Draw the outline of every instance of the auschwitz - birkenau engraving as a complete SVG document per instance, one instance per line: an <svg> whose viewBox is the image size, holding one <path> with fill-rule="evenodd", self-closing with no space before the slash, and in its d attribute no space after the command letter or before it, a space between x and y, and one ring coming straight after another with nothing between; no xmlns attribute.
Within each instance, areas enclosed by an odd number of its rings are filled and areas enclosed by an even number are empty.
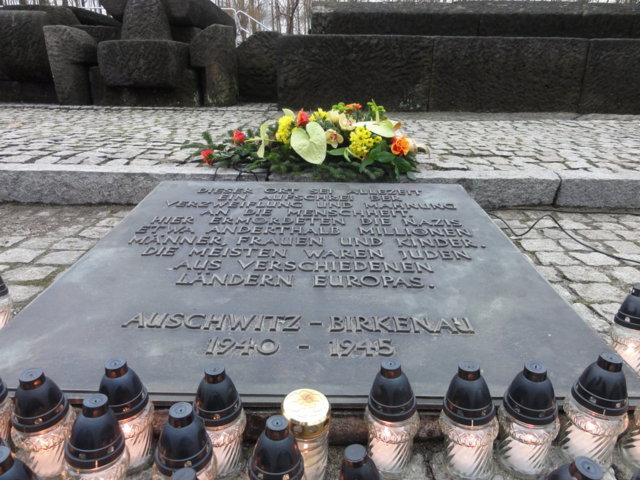
<svg viewBox="0 0 640 480"><path fill-rule="evenodd" d="M284 394L304 385L326 393L335 405L364 405L380 359L394 355L401 360L421 404L439 404L458 362L472 358L483 365L491 390L500 396L525 360L536 359L546 363L559 395L564 395L585 366L606 346L539 275L461 187L452 185L417 185L277 183L164 182L139 204L123 221L0 332L0 371L9 385L26 366L47 366L47 374L61 383L73 398L94 390L105 359L123 355L143 379L155 401L191 400L204 368L212 361L223 361L247 405L278 406ZM640 390L632 378L628 387L633 396Z"/></svg>

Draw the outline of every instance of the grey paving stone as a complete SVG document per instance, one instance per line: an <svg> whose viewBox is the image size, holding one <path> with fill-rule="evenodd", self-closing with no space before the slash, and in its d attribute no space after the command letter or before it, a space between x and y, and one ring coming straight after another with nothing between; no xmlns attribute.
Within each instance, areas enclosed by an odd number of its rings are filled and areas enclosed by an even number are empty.
<svg viewBox="0 0 640 480"><path fill-rule="evenodd" d="M558 270L554 267L550 266L544 266L536 265L536 269L547 281L552 282L558 282L562 280L562 278L559 274Z"/></svg>
<svg viewBox="0 0 640 480"><path fill-rule="evenodd" d="M24 302L33 300L40 292L44 290L44 287L40 286L9 285L9 291L12 298L15 303Z"/></svg>
<svg viewBox="0 0 640 480"><path fill-rule="evenodd" d="M51 245L51 249L60 250L87 250L94 246L97 240L80 239L80 238L69 237L61 240L58 242Z"/></svg>
<svg viewBox="0 0 640 480"><path fill-rule="evenodd" d="M610 299L620 298L622 301L626 295L623 290L608 283L593 283L581 284L575 283L570 286L578 295L583 300L589 302L595 302L599 303L612 301Z"/></svg>
<svg viewBox="0 0 640 480"><path fill-rule="evenodd" d="M87 238L95 239L99 239L106 235L111 229L108 227L93 227L86 229L79 232L79 236Z"/></svg>
<svg viewBox="0 0 640 480"><path fill-rule="evenodd" d="M568 255L562 252L536 252L535 255L538 261L543 265L550 265L554 266L565 265L575 265L580 263L580 262Z"/></svg>
<svg viewBox="0 0 640 480"><path fill-rule="evenodd" d="M0 253L0 263L28 263L32 261L37 257L44 253L44 250L35 249L17 248L12 248Z"/></svg>
<svg viewBox="0 0 640 480"><path fill-rule="evenodd" d="M587 240L619 240L620 238L617 234L612 231L608 230L602 230L595 229L591 230L579 230L575 233Z"/></svg>
<svg viewBox="0 0 640 480"><path fill-rule="evenodd" d="M590 253L569 253L571 255L587 265L592 266L619 265L619 261L615 259L602 254L595 252Z"/></svg>
<svg viewBox="0 0 640 480"><path fill-rule="evenodd" d="M557 266L558 270L571 282L606 282L610 280L602 271L594 267L589 267L579 266Z"/></svg>
<svg viewBox="0 0 640 480"><path fill-rule="evenodd" d="M612 248L617 252L621 254L640 254L640 245L631 241L605 241L604 243ZM636 232L636 238L640 239L640 232Z"/></svg>
<svg viewBox="0 0 640 480"><path fill-rule="evenodd" d="M565 250L555 241L550 239L540 239L538 240L534 239L532 240L524 239L519 242L523 248L528 251L561 251Z"/></svg>
<svg viewBox="0 0 640 480"><path fill-rule="evenodd" d="M45 249L49 247L55 240L48 237L37 237L33 238L30 238L24 241L20 244L20 248L41 249Z"/></svg>
<svg viewBox="0 0 640 480"><path fill-rule="evenodd" d="M631 266L621 266L611 270L611 274L623 285L631 286L634 285L640 285L640 266L633 267Z"/></svg>
<svg viewBox="0 0 640 480"><path fill-rule="evenodd" d="M50 253L38 259L37 262L38 264L59 265L70 265L74 263L78 258L84 254L84 251L70 250L66 251L58 251Z"/></svg>
<svg viewBox="0 0 640 480"><path fill-rule="evenodd" d="M600 315L594 311L586 305L581 303L575 303L572 305L575 311L585 320L585 322L593 328L599 333L608 333L610 329L611 324L607 321Z"/></svg>
<svg viewBox="0 0 640 480"><path fill-rule="evenodd" d="M8 271L3 274L3 279L8 282L24 282L42 280L48 276L57 269L56 267L44 266L26 266L13 269Z"/></svg>
<svg viewBox="0 0 640 480"><path fill-rule="evenodd" d="M0 237L0 248L7 248L17 244L25 239L27 237L19 236L2 236L4 237Z"/></svg>

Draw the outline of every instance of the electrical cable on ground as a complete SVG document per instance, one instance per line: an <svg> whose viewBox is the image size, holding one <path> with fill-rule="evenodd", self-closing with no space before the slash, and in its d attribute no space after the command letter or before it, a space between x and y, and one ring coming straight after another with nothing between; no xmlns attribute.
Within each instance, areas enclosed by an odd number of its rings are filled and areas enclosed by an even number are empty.
<svg viewBox="0 0 640 480"><path fill-rule="evenodd" d="M489 216L495 218L503 223L512 236L517 237L522 237L526 235L541 221L546 218L548 218L552 220L562 232L574 241L591 250L617 260L640 265L640 261L623 257L604 251L586 243L577 238L564 228L554 216L550 214L546 214L540 217L522 233L516 233L506 220L492 212L487 212ZM544 210L540 209L540 211L552 211L561 213L584 214L596 214L619 215L623 215L640 216L640 214L623 212L598 212L576 211ZM510 209L513 210L525 210L529 211L532 209Z"/></svg>

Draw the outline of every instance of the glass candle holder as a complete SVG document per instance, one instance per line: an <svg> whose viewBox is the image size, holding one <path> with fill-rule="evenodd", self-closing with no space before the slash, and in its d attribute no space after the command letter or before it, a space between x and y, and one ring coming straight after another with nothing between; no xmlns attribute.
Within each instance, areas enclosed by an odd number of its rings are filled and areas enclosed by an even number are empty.
<svg viewBox="0 0 640 480"><path fill-rule="evenodd" d="M626 430L628 423L627 413L628 404L626 382L622 369L622 359L614 353L602 353L596 362L587 367L571 390L571 395L565 402L563 407L569 421L562 427L559 437L559 445L564 456L570 460L580 456L587 457L598 463L605 472L612 463L612 456L618 436Z"/></svg>
<svg viewBox="0 0 640 480"><path fill-rule="evenodd" d="M258 439L248 462L248 475L250 480L302 480L304 475L304 464L294 436L290 433L288 420L282 416L276 415L267 418L265 429Z"/></svg>
<svg viewBox="0 0 640 480"><path fill-rule="evenodd" d="M358 444L354 444L349 446L345 449L340 473L339 480L381 480L381 476L375 464L367 454L366 448Z"/></svg>
<svg viewBox="0 0 640 480"><path fill-rule="evenodd" d="M38 478L27 465L26 465L18 459L13 457L9 448L5 445L0 444L0 480L37 480Z"/></svg>
<svg viewBox="0 0 640 480"><path fill-rule="evenodd" d="M304 480L324 480L328 458L328 452L330 417L330 405L328 399L320 392L310 389L298 389L288 394L285 398L282 405L282 414L289 422L289 427L296 440L304 462Z"/></svg>
<svg viewBox="0 0 640 480"><path fill-rule="evenodd" d="M198 480L212 480L216 478L217 471L215 457L212 450L211 442L201 419L194 414L193 407L185 402L180 402L171 406L168 419L163 427L154 456L154 461L152 472L152 479L169 480L177 470L187 467L193 468L196 472Z"/></svg>
<svg viewBox="0 0 640 480"><path fill-rule="evenodd" d="M204 377L199 385L194 403L194 411L203 421L208 435L211 441L218 471L218 478L224 478L235 474L242 469L242 438L246 424L246 416L242 407L242 402L235 386L222 365L212 365L205 370Z"/></svg>
<svg viewBox="0 0 640 480"><path fill-rule="evenodd" d="M0 328L4 327L13 317L13 303L7 287L2 278L0 276Z"/></svg>
<svg viewBox="0 0 640 480"><path fill-rule="evenodd" d="M83 401L81 413L76 417L69 439L65 445L65 466L62 477L66 480L121 480L125 478L129 463L129 454L125 444L125 439L114 414L109 407L107 397L102 394L95 394L88 397Z"/></svg>
<svg viewBox="0 0 640 480"><path fill-rule="evenodd" d="M636 407L634 412L632 425L629 431L625 433L618 443L621 455L625 462L634 469L640 469L640 408Z"/></svg>
<svg viewBox="0 0 640 480"><path fill-rule="evenodd" d="M369 455L376 465L383 479L393 480L403 478L404 472L411 459L413 451L413 440L419 428L419 417L417 413L417 402L407 376L402 372L401 365L397 359L390 358L382 361L380 369L374 380L368 399L368 403L365 413L365 419L368 429L368 449Z"/></svg>
<svg viewBox="0 0 640 480"><path fill-rule="evenodd" d="M135 371L128 367L126 360L119 358L113 358L106 362L104 375L101 380L99 391L109 399L109 406L113 412L123 432L127 449L129 453L129 473L137 472L145 468L151 462L152 446L152 424L154 407L150 400L146 389L143 385Z"/></svg>
<svg viewBox="0 0 640 480"><path fill-rule="evenodd" d="M449 474L455 478L484 480L491 477L493 470L493 442L498 434L499 428L495 410L487 384L481 375L479 363L471 362L463 362L459 365L457 375L453 377L445 396L443 408L439 418L439 422L445 438L445 454L446 466Z"/></svg>
<svg viewBox="0 0 640 480"><path fill-rule="evenodd" d="M640 373L640 286L635 286L622 304L619 310L614 317L614 323L611 329L611 335L613 347L616 351L631 367L636 373Z"/></svg>
<svg viewBox="0 0 640 480"><path fill-rule="evenodd" d="M8 395L8 389L0 377L0 440L8 440L9 438L11 423L11 416L12 404L11 400Z"/></svg>
<svg viewBox="0 0 640 480"><path fill-rule="evenodd" d="M497 412L500 426L500 439L497 451L499 460L505 468L519 475L536 478L548 470L548 456L552 443L559 431L558 411L553 387L547 376L546 368L539 362L526 363L523 370L516 376L505 393L502 408Z"/></svg>
<svg viewBox="0 0 640 480"><path fill-rule="evenodd" d="M32 368L22 373L19 378L19 386L16 391L14 409L12 416L12 424L11 437L16 448L16 456L25 463L42 479L55 479L61 475L64 465L64 443L69 437L72 425L75 418L75 413L68 403L66 397L54 382L44 375L43 371L38 368Z"/></svg>

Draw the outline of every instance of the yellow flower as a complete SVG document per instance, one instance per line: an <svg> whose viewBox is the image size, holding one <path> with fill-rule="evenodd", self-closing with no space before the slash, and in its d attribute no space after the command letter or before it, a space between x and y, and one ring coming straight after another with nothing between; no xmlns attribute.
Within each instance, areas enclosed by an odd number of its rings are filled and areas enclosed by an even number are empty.
<svg viewBox="0 0 640 480"><path fill-rule="evenodd" d="M284 116L278 119L278 129L275 135L276 140L285 143L289 143L290 137L292 132L292 128L294 123L294 119L289 116Z"/></svg>
<svg viewBox="0 0 640 480"><path fill-rule="evenodd" d="M337 148L339 144L343 142L345 140L344 139L341 134L332 129L328 129L326 132L326 142L334 148Z"/></svg>
<svg viewBox="0 0 640 480"><path fill-rule="evenodd" d="M350 132L350 142L349 150L356 156L360 158L366 158L371 148L382 140L381 137L377 136L373 137L372 132L363 126L355 127L355 131Z"/></svg>
<svg viewBox="0 0 640 480"><path fill-rule="evenodd" d="M335 124L339 124L340 115L342 114L336 110L329 110L331 111L327 112L327 116L328 120Z"/></svg>
<svg viewBox="0 0 640 480"><path fill-rule="evenodd" d="M310 117L310 121L320 121L326 119L328 115L322 108L318 108Z"/></svg>

